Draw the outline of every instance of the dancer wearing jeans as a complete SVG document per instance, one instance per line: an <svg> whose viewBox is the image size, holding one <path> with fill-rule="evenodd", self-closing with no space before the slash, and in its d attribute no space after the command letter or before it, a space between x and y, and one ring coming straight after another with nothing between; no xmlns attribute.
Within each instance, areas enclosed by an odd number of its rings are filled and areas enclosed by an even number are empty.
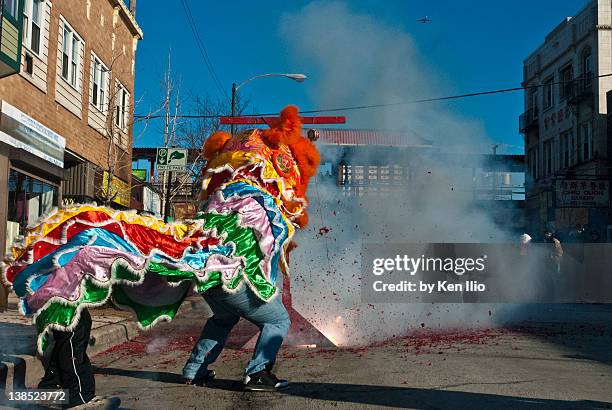
<svg viewBox="0 0 612 410"><path fill-rule="evenodd" d="M183 375L188 384L198 384L214 378L214 371L208 369L209 365L215 362L221 352L232 329L242 317L256 325L261 330L252 358L245 369L244 378L244 389L252 391L266 391L283 389L288 386L288 381L278 379L271 371L276 359L277 354L290 326L289 316L283 304L280 292L272 301L265 302L258 298L248 286L244 285L241 289L234 293L227 292L221 287L217 287L206 292L203 296L213 312L213 316L207 321L200 338L196 344L183 370ZM280 290L282 283L282 276L276 283Z"/></svg>

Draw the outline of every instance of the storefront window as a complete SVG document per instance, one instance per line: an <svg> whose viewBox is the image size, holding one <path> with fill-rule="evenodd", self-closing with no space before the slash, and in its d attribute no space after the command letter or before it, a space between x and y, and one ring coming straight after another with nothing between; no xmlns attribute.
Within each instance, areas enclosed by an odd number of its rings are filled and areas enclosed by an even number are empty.
<svg viewBox="0 0 612 410"><path fill-rule="evenodd" d="M8 247L16 235L23 234L26 225L36 221L39 217L51 210L58 202L58 188L55 186L12 169L10 170L8 191L7 245Z"/></svg>

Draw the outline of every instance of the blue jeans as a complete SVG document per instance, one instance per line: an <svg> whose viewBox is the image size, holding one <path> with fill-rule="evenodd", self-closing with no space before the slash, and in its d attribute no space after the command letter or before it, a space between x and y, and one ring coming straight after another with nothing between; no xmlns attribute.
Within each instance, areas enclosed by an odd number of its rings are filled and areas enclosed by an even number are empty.
<svg viewBox="0 0 612 410"><path fill-rule="evenodd" d="M245 282L240 289L234 293L226 292L221 286L211 289L202 295L213 311L213 316L209 318L183 369L183 376L187 379L196 379L204 377L207 373L208 365L216 361L223 348L232 329L242 317L259 327L260 332L253 355L244 373L249 375L262 370L268 366L273 366L278 352L290 326L290 321L287 311L282 303L282 296L279 292L270 302L265 302L258 298ZM277 281L282 283L282 277Z"/></svg>

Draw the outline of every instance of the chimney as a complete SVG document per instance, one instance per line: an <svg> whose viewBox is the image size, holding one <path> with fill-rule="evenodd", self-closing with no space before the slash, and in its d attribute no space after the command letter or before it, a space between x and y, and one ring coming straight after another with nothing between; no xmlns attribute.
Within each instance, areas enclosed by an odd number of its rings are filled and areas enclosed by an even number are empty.
<svg viewBox="0 0 612 410"><path fill-rule="evenodd" d="M136 0L130 0L129 3L129 7L130 11L134 18L136 17Z"/></svg>

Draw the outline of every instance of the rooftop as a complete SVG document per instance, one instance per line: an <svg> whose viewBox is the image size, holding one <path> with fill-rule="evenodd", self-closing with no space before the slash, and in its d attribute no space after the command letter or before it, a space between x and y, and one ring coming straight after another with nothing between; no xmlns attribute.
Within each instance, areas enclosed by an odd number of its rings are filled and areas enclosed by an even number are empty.
<svg viewBox="0 0 612 410"><path fill-rule="evenodd" d="M360 146L364 145L375 146L414 147L432 147L432 142L412 132L392 132L372 130L354 129L321 129L317 128L320 134L317 144L330 145L345 145ZM308 130L306 128L302 133L306 134Z"/></svg>
<svg viewBox="0 0 612 410"><path fill-rule="evenodd" d="M133 35L138 36L139 40L143 40L143 32L141 28L137 22L135 17L126 4L124 0L109 0L114 7L119 7L121 11L121 14Z"/></svg>

